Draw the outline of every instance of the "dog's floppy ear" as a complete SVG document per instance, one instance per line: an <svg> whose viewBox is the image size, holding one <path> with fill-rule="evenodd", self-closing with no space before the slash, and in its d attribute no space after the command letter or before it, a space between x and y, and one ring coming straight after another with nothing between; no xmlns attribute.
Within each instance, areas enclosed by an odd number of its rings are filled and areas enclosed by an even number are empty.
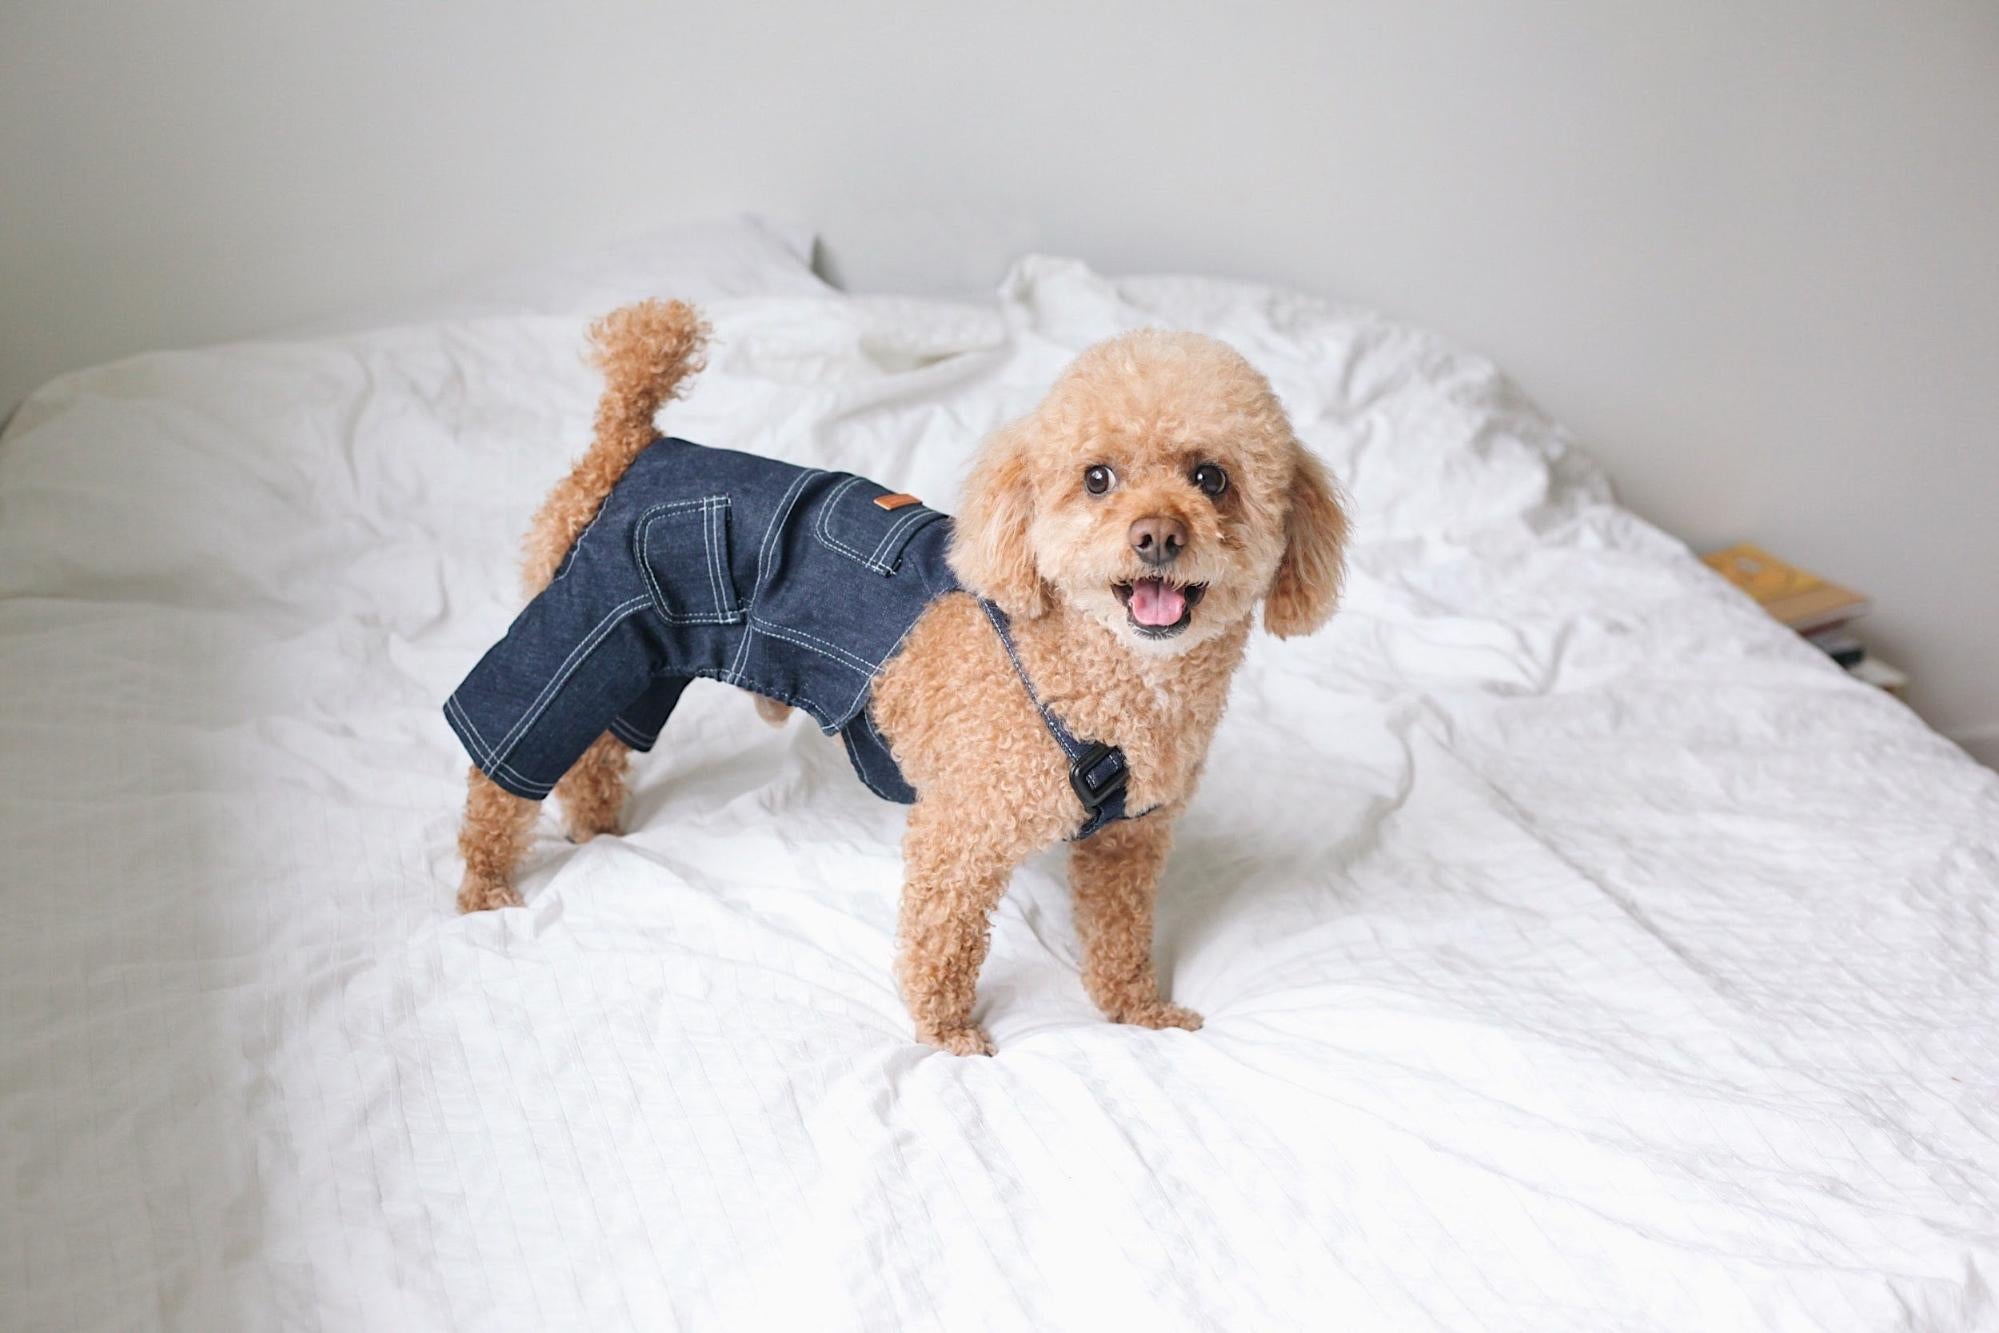
<svg viewBox="0 0 1999 1333"><path fill-rule="evenodd" d="M948 558L952 568L967 587L995 604L1010 617L1032 619L1048 610L1047 591L1032 552L1028 532L1033 513L1033 495L1026 454L1026 421L1004 426L987 441L967 481Z"/></svg>
<svg viewBox="0 0 1999 1333"><path fill-rule="evenodd" d="M1286 525L1287 545L1265 601L1264 627L1280 639L1309 633L1323 626L1336 607L1342 583L1348 522L1336 489L1319 461L1301 445L1295 445L1296 462Z"/></svg>

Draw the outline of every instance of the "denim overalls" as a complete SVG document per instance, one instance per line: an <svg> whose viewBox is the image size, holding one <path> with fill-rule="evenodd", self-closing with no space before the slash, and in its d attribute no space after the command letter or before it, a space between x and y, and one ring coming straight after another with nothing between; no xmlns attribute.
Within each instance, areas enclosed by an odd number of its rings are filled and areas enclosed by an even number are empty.
<svg viewBox="0 0 1999 1333"><path fill-rule="evenodd" d="M874 679L933 599L961 588L945 560L952 527L948 516L859 476L813 469L668 437L646 448L611 491L546 590L533 599L449 698L444 714L478 768L506 791L531 799L545 798L586 748L606 729L637 750L649 750L692 677L711 677L801 708L828 734L840 734L859 778L880 797L906 803L916 799L866 708ZM1085 808L1081 837L1123 815L1124 757L1116 748L1076 740L1044 706L1043 719L1071 762L1072 785ZM1003 615L988 603L987 612L1032 698Z"/></svg>

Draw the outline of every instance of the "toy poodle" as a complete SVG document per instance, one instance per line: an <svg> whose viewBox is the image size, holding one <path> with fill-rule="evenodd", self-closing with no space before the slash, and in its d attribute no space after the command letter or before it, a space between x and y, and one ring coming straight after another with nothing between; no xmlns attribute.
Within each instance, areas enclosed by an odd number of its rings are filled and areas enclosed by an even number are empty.
<svg viewBox="0 0 1999 1333"><path fill-rule="evenodd" d="M1085 989L1110 1020L1150 1027L1199 1028L1201 1017L1161 995L1152 958L1154 904L1175 821L1191 797L1260 603L1264 628L1280 638L1311 632L1329 619L1340 591L1347 523L1335 485L1298 440L1267 380L1223 342L1190 333L1139 330L1083 351L1031 413L994 433L975 460L956 519L867 479L658 436L653 417L699 367L707 329L688 305L650 301L614 313L592 328L593 353L607 380L590 448L538 511L526 543L527 608L447 701L445 715L474 761L460 844L466 867L458 901L464 912L519 905L511 880L542 798L556 794L573 840L616 830L631 751L650 749L688 682L702 676L750 690L768 721L800 708L843 743L859 777L880 796L909 803L895 973L919 1039L960 1055L993 1051L972 1012L993 909L1025 857L1066 839Z"/></svg>

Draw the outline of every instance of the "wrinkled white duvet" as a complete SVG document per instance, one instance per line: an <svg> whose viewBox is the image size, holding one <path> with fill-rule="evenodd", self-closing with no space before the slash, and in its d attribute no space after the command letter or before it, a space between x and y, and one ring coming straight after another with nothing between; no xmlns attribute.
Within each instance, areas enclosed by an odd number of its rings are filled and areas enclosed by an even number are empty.
<svg viewBox="0 0 1999 1333"><path fill-rule="evenodd" d="M991 307L829 297L720 303L713 368L664 422L692 438L861 471L950 507L973 446L1090 340L1147 321L1219 333L1260 364L1352 495L1358 527L1346 608L1316 639L1255 644L1164 880L1158 950L1174 996L1208 1014L1198 1035L1106 1025L1082 995L1059 855L1030 863L999 910L978 1008L1000 1055L958 1060L913 1044L889 977L902 810L873 798L811 727L764 728L742 694L697 684L637 779L628 835L572 848L545 818L518 911L457 918L453 838L464 767L437 704L514 612L516 541L535 502L584 441L595 390L573 318L497 318L145 357L58 380L24 406L0 448L0 1327L19 1328L736 1328L1945 1329L1999 1327L1998 778L1771 624L1668 539L1615 506L1593 469L1485 363L1371 317L1264 290L1193 280L1107 281L1069 262L1027 260Z"/></svg>

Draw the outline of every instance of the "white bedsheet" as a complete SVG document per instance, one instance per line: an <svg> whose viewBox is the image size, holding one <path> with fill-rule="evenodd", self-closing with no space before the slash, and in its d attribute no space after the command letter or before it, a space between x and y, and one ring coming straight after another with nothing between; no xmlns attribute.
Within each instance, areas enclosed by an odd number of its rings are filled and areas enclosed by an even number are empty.
<svg viewBox="0 0 1999 1333"><path fill-rule="evenodd" d="M513 612L516 540L534 503L584 440L595 389L574 319L498 318L145 357L58 380L25 405L0 448L0 1170L0 1327L19 1328L739 1328L1946 1329L1999 1327L1999 990L1994 961L1999 779L1765 620L1671 541L1613 505L1592 467L1485 363L1369 316L1259 289L1195 280L1107 281L1070 262L1032 259L988 307L826 297L721 303L713 368L665 424L690 437L863 471L949 506L977 437L1030 402L1075 348L1120 328L1156 321L1220 333L1265 368L1356 504L1351 593L1332 629L1306 642L1256 641L1164 881L1158 950L1174 996L1208 1014L1198 1035L1106 1025L1083 997L1058 855L1030 863L999 910L978 1009L999 1056L956 1060L913 1044L889 977L902 810L872 798L802 719L772 732L732 690L697 684L638 777L628 836L571 848L545 818L517 911L457 918L453 838L464 764L436 707Z"/></svg>

